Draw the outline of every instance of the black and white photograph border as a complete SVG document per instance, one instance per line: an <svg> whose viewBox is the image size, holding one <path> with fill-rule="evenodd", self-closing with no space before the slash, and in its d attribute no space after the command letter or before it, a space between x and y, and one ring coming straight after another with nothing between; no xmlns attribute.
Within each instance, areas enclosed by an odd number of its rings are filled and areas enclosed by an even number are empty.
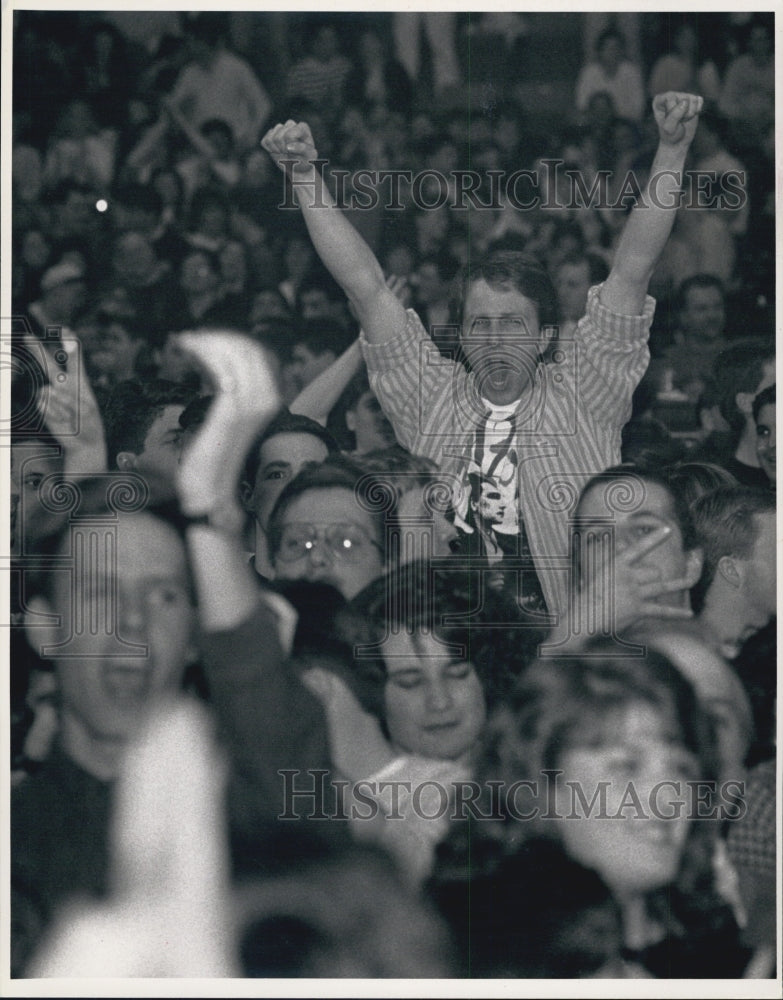
<svg viewBox="0 0 783 1000"><path fill-rule="evenodd" d="M757 17L774 17L771 3L748 12L598 4L588 13L570 3L472 11L464 4L259 8L2 2L0 312L0 633L0 661L6 668L0 727L11 751L1 782L0 994L11 996L659 996L659 987L628 938L612 880L590 852L608 849L621 876L629 821L661 827L648 838L660 860L684 823L751 821L759 840L774 822L774 880L752 885L765 915L742 978L668 979L671 997L779 997L781 990L781 822L756 795L782 794L775 761L777 684L758 664L777 664L775 568L783 532L774 503L777 152L774 106L732 118L720 90ZM85 860L63 850L72 886L22 972L12 973L17 914L34 926L44 912L11 889L48 850L34 796L16 812L28 846L12 840L12 792L44 772L69 700L75 741L56 766L82 772L58 799L64 833L79 829L78 796L112 785L100 894ZM567 945L542 959L547 929L530 916L518 919L524 959L507 961L494 905L513 907L511 884L545 893L551 868L583 889L590 966L607 978L556 978L552 963L574 961ZM298 717L272 719L271 742L314 748L323 729L328 772L271 752L274 773L262 778L245 734L264 717L247 709L255 696L288 704L285 683L219 677L218 665L235 654L242 666L296 669ZM230 122L195 116L185 53L159 46L166 35L232 53L252 93ZM322 826L351 823L355 854L328 847L323 864L283 843L307 807ZM253 857L247 824L266 821L279 790L271 871L236 880L229 869ZM749 922L728 834L713 855L715 899ZM702 62L687 89L677 68L663 63L676 25L694 22ZM470 874L481 930L476 978L460 947L476 930L439 915L468 901L459 873ZM336 41L332 76L314 80L300 64L322 21ZM239 953L239 928L276 919L279 953ZM554 769L544 747L520 736L535 698L541 726L562 723ZM597 51L608 41L634 70L613 101ZM545 262L552 302L508 261L523 247ZM721 549L717 518L746 516L749 542L743 555ZM472 833L451 839L425 907L419 887L451 820ZM117 732L91 752L90 685ZM416 712L436 692L481 705L418 720ZM119 73L85 43L102 20ZM417 368L406 382L406 355L383 334L396 317ZM732 845L769 873L771 843ZM510 108L519 114L516 144L496 141ZM611 686L621 708L586 698L591 684ZM151 182L158 169L175 177L171 205ZM283 979L240 970L254 964L300 969ZM617 747L637 756L633 775L618 769ZM551 921L568 919L564 900L554 886ZM242 187L254 156L264 187ZM343 924L360 943L330 949ZM349 494L352 514L330 512L338 493ZM237 571L223 596L208 578ZM375 35L361 66L360 25ZM699 125L717 144L693 151ZM771 31L777 92L779 18ZM298 942L311 959L285 958Z"/></svg>

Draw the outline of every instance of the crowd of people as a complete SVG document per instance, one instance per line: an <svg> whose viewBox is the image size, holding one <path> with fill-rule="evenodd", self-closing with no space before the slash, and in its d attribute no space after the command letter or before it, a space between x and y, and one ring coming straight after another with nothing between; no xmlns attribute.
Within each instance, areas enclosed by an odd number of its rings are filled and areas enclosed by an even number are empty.
<svg viewBox="0 0 783 1000"><path fill-rule="evenodd" d="M776 973L776 619L774 261L774 56L772 16L580 15L588 54L571 72L571 107L556 115L525 106L523 57L539 15L111 14L16 12L14 26L11 390L11 959L13 976L676 978L773 978ZM484 38L501 47L503 75L483 82L474 108L463 54ZM254 60L241 33L265 39L265 57ZM642 59L639 38L658 37Z"/></svg>

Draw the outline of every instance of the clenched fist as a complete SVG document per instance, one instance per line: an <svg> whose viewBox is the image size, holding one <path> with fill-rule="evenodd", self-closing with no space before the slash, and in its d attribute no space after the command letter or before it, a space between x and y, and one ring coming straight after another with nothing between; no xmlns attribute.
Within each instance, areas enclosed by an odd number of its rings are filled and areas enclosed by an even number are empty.
<svg viewBox="0 0 783 1000"><path fill-rule="evenodd" d="M312 161L317 159L317 152L308 123L289 120L283 124L278 124L268 131L261 143L281 170L291 169L298 174L310 170Z"/></svg>
<svg viewBox="0 0 783 1000"><path fill-rule="evenodd" d="M653 97L653 110L658 128L661 145L688 148L694 136L698 123L698 118L703 106L703 97L679 92L666 92Z"/></svg>

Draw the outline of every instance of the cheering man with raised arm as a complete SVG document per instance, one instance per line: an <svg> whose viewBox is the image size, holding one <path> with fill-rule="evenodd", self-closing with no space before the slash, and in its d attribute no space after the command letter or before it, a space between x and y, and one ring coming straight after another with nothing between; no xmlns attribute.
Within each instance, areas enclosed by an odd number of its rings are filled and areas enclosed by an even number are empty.
<svg viewBox="0 0 783 1000"><path fill-rule="evenodd" d="M653 103L660 139L646 191L628 218L608 280L590 290L586 312L571 341L556 340L556 294L543 267L522 253L496 252L468 267L464 276L458 357L451 361L440 354L413 310L406 310L387 286L380 266L368 246L334 203L316 165L317 154L308 125L291 121L275 126L262 142L280 168L287 171L317 252L352 301L363 330L362 345L373 388L401 443L411 451L433 459L461 485L454 498L458 516L467 516L471 473L495 482L502 497L505 520L494 528L499 535L516 536L516 551L523 558L529 551L550 612L564 613L569 589L569 513L588 478L619 462L621 430L631 413L631 397L649 362L647 341L655 303L646 293L650 276L671 231L678 202L685 158L696 129L703 98L674 92L657 95Z"/></svg>

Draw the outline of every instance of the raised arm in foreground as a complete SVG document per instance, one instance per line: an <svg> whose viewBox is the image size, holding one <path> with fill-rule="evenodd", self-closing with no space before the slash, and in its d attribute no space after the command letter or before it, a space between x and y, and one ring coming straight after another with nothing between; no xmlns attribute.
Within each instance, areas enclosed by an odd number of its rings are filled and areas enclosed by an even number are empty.
<svg viewBox="0 0 783 1000"><path fill-rule="evenodd" d="M659 144L652 166L649 181L640 201L631 212L617 248L614 265L601 291L601 302L615 314L636 315L642 312L650 278L672 230L679 201L686 155L696 130L703 101L701 97L674 92L655 95L653 108L659 132Z"/></svg>
<svg viewBox="0 0 783 1000"><path fill-rule="evenodd" d="M405 309L391 290L387 287L382 269L371 249L336 205L320 172L317 153L310 130L306 123L297 123L290 120L271 129L261 142L279 167L288 174L315 249L326 267L341 286L355 308L359 322L369 343L381 343L391 340L405 325Z"/></svg>
<svg viewBox="0 0 783 1000"><path fill-rule="evenodd" d="M264 597L243 555L241 539L243 516L236 498L239 476L248 448L278 409L279 395L262 348L242 335L209 331L179 335L179 343L203 364L215 385L215 397L204 424L181 460L179 479L180 502L184 513L206 521L188 527L188 547L198 596L203 662L220 732L231 752L232 774L229 797L234 843L246 863L254 863L264 836L277 827L276 817L283 807L283 783L279 771L330 767L327 726L321 704L286 664L286 625L292 633L294 612L280 596ZM323 824L320 833L331 837L342 834L340 824ZM328 785L318 800L326 807L332 793Z"/></svg>

